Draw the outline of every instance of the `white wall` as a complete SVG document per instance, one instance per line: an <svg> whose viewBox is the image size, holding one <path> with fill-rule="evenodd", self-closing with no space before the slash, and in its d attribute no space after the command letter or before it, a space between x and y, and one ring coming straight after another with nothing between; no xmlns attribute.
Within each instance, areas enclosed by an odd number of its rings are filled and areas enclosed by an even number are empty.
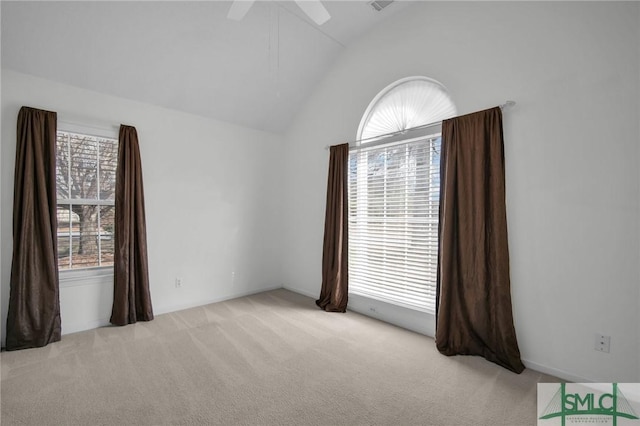
<svg viewBox="0 0 640 426"><path fill-rule="evenodd" d="M639 3L476 2L423 2L398 15L348 47L301 111L286 136L286 237L284 245L287 258L284 276L285 287L317 297L320 289L322 240L328 155L325 145L353 140L362 115L373 96L390 83L406 76L423 75L437 79L448 88L461 114L495 106L512 98L518 105L505 113L507 199L514 319L522 356L527 366L578 381L640 381L639 290L639 152ZM594 351L594 332L612 336L610 354Z"/></svg>
<svg viewBox="0 0 640 426"><path fill-rule="evenodd" d="M2 247L1 272L2 314L0 318L4 337L12 248L12 209L17 113L22 105L57 111L60 120L107 128L122 123L136 126L140 140L146 202L150 288L155 314L281 287L280 265L281 237L280 207L282 174L279 168L282 142L279 136L136 102L92 92L10 71L2 70L1 217ZM83 283L62 284L60 293L63 334L108 323L112 297L112 281L104 278ZM174 281L177 276L183 277L183 288L176 289Z"/></svg>

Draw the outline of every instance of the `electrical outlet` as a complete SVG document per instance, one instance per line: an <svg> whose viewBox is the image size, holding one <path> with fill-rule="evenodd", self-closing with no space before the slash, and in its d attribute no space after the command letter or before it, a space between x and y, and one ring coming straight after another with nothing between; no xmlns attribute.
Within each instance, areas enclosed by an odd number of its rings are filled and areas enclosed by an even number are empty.
<svg viewBox="0 0 640 426"><path fill-rule="evenodd" d="M178 288L182 288L183 281L181 277L176 277L175 282L175 287Z"/></svg>
<svg viewBox="0 0 640 426"><path fill-rule="evenodd" d="M594 349L597 351L608 353L610 352L610 341L611 337L609 336L599 334L595 334L595 338Z"/></svg>

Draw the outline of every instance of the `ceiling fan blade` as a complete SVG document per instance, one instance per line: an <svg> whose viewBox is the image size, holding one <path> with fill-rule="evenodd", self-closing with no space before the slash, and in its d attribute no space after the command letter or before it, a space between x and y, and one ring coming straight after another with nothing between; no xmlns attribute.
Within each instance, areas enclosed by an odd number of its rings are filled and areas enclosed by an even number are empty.
<svg viewBox="0 0 640 426"><path fill-rule="evenodd" d="M317 25L321 25L330 19L330 15L323 5L320 0L294 0L297 4Z"/></svg>
<svg viewBox="0 0 640 426"><path fill-rule="evenodd" d="M238 21L242 20L246 14L253 4L255 0L234 0L232 3L228 13L227 18Z"/></svg>

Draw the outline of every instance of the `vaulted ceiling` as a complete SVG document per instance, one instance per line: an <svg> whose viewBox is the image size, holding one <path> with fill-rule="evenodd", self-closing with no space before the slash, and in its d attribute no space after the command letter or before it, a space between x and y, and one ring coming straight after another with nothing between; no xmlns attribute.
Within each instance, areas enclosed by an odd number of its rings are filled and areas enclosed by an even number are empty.
<svg viewBox="0 0 640 426"><path fill-rule="evenodd" d="M292 1L257 1L240 22L227 19L230 1L170 2L165 1L121 2L103 2L87 1L61 2L1 1L1 25L2 67L95 91L226 121L261 130L281 132L288 127L299 109L345 46L410 4L403 1L395 2L378 13L365 1L323 1L332 19L318 27Z"/></svg>

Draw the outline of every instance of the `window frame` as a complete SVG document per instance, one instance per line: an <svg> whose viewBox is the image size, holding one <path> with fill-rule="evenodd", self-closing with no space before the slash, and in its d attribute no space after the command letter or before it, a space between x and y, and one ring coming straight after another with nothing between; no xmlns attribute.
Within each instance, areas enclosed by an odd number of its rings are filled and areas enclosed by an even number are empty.
<svg viewBox="0 0 640 426"><path fill-rule="evenodd" d="M403 129L394 133L375 136L362 140L363 134L380 100L396 88L406 83L414 81L424 81L441 89L450 101L454 117L457 113L457 109L445 86L433 79L421 76L413 76L398 80L390 84L378 93L369 104L362 117L357 132L355 151L383 148L390 146L408 144L421 140L427 141L436 139L441 137L442 122L425 123L415 128ZM395 301L388 298L372 296L376 289L370 289L369 294L359 291L353 292L351 287L348 292L353 295L374 301L384 303L416 312L426 313L431 315L435 314L435 299L426 301L424 305L433 305L433 307L417 307L410 304ZM367 173L361 174L360 167L366 168L367 164L362 165L359 161L356 165L358 172L357 185L362 185L360 179L367 180ZM430 263L429 267L437 267L437 255L434 263ZM349 208L348 219L350 223L352 219L351 208ZM349 256L350 270L351 272L351 256ZM351 200L351 187L348 195ZM439 211L439 198L436 210ZM437 176L439 181L439 163ZM410 224L407 220L404 224ZM352 232L349 236L350 240Z"/></svg>
<svg viewBox="0 0 640 426"><path fill-rule="evenodd" d="M106 265L72 269L58 269L60 286L62 288L107 282L104 279L113 277L114 269L113 265ZM96 138L114 140L119 144L119 137L117 131L117 127L102 127L66 122L58 120L57 132L68 133ZM91 199L91 201L96 201L96 205L112 205L106 203L102 200L95 200ZM56 206L58 206L57 187L56 189ZM56 150L57 148L57 135L56 137ZM58 231L56 227L56 236ZM115 207L115 199L113 204Z"/></svg>

